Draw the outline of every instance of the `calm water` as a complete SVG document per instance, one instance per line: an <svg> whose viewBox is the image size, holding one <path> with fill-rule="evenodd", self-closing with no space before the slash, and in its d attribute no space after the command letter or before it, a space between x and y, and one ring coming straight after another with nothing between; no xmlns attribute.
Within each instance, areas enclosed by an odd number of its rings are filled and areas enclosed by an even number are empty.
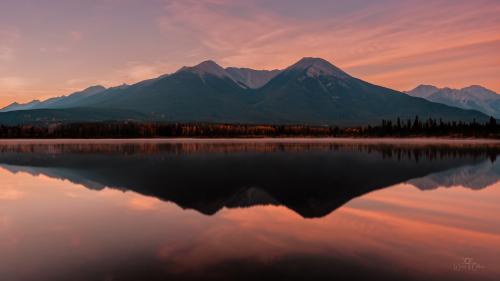
<svg viewBox="0 0 500 281"><path fill-rule="evenodd" d="M265 278L280 280L361 280L500 280L500 162L495 160L500 151L500 145L463 143L453 144L416 142L396 145L353 142L265 141L212 142L206 141L134 142L5 142L0 144L0 281L119 280L258 280Z"/></svg>

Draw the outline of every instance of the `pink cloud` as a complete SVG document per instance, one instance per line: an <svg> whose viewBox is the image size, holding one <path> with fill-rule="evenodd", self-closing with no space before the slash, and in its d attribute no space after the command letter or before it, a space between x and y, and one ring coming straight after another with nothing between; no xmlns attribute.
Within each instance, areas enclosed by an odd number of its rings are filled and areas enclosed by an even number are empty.
<svg viewBox="0 0 500 281"><path fill-rule="evenodd" d="M325 58L353 75L371 82L401 90L406 90L422 83L460 87L478 83L500 93L500 54L497 50L500 31L500 2L493 0L402 1L389 0L367 1L361 5L359 1L287 1L286 5L274 0L167 0L138 2L113 0L87 3L78 11L71 10L71 1L39 5L36 13L13 2L13 7L27 15L23 22L3 16L0 26L0 77L11 86L12 79L5 81L4 77L26 77L30 82L14 89L2 87L0 104L8 104L14 100L23 101L55 95L65 94L68 87L63 81L81 79L82 83L74 83L75 87L85 87L92 84L117 85L123 83L131 83L172 72L184 65L193 65L207 59L213 59L222 65L269 69L283 68L306 56L315 56ZM137 12L133 20L129 19L130 11ZM67 11L74 12L72 19L67 18Z"/></svg>
<svg viewBox="0 0 500 281"><path fill-rule="evenodd" d="M83 33L79 31L73 30L69 32L68 33L68 37L70 41L70 42L75 43L79 42L83 40Z"/></svg>
<svg viewBox="0 0 500 281"><path fill-rule="evenodd" d="M6 47L0 47L0 61L9 61L13 59L14 57L14 52L12 48Z"/></svg>
<svg viewBox="0 0 500 281"><path fill-rule="evenodd" d="M444 59L436 58L441 62L450 57L445 51L463 48L462 54L473 59L481 54L471 46L483 44L500 38L500 20L497 16L500 12L500 4L493 2L462 2L452 5L442 2L428 3L424 5L408 2L388 6L380 5L361 8L350 13L307 21L275 13L250 1L168 1L165 9L167 14L159 20L159 25L166 35L181 40L189 38L200 54L198 59L213 58L226 65L232 65L271 69L284 67L305 56L317 56L325 58L348 70L352 68L360 71L353 74L363 77L375 78L374 82L387 83L387 79L377 80L377 76L367 73L361 70L371 66L376 72L377 64L381 64L380 71L389 75L392 72L383 66L389 64L394 65L398 73L405 71L411 72L414 67L424 67L435 60L440 49ZM413 85L412 77L408 75L387 85L406 88ZM490 72L486 84L497 86ZM489 52L490 60L500 59L498 53ZM472 70L467 73L472 76Z"/></svg>
<svg viewBox="0 0 500 281"><path fill-rule="evenodd" d="M21 35L19 29L15 27L4 26L0 26L0 44L11 44L15 42L21 38Z"/></svg>

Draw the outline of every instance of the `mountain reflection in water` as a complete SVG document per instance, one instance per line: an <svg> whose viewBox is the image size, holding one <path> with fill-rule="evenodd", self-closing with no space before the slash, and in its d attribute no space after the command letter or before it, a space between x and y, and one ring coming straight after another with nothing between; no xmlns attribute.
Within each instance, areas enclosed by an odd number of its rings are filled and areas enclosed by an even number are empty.
<svg viewBox="0 0 500 281"><path fill-rule="evenodd" d="M500 144L389 144L271 141L225 142L193 140L150 143L138 141L122 142L8 142L0 145L0 281L115 280L332 280L499 280L500 224L498 217L500 210L500 164L497 160Z"/></svg>
<svg viewBox="0 0 500 281"><path fill-rule="evenodd" d="M481 188L493 183L498 179L500 172L495 160L500 148L495 146L403 145L384 145L321 143L267 143L263 142L229 143L191 142L192 143L126 144L13 144L0 147L0 165L13 172L25 171L34 175L41 174L60 179L66 179L93 189L114 188L133 191L175 203L183 208L194 209L209 216L223 208L244 207L263 204L283 205L306 218L323 217L353 198L377 189L408 181L421 189L429 189L441 185L464 184L471 188ZM453 175L461 175L460 180Z"/></svg>

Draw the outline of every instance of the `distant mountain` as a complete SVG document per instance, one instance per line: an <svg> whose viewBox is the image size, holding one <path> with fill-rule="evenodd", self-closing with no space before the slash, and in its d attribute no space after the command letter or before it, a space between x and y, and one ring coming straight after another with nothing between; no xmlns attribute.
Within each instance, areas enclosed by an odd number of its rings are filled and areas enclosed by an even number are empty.
<svg viewBox="0 0 500 281"><path fill-rule="evenodd" d="M25 110L36 109L41 104L40 100L33 100L33 101L26 103L21 104L16 102L13 103L1 109L0 112L5 112L21 110Z"/></svg>
<svg viewBox="0 0 500 281"><path fill-rule="evenodd" d="M440 89L432 85L425 85L421 84L414 89L410 91L406 91L406 93L412 96L419 97L427 99L428 98L432 95L440 90Z"/></svg>
<svg viewBox="0 0 500 281"><path fill-rule="evenodd" d="M304 58L282 71L261 71L246 69L224 68L212 61L206 61L191 67L184 67L174 73L143 81L135 84L105 89L101 87L87 89L82 92L37 103L29 109L59 109L92 108L102 110L127 110L147 115L149 120L175 122L268 123L281 124L297 123L315 125L351 125L378 124L381 119L414 118L418 115L421 119L434 118L441 118L445 120L477 121L486 121L489 117L477 111L460 109L409 96L393 90L368 83L353 77L323 59L315 58ZM0 123L5 123L6 113L0 113ZM8 115L11 123L13 115Z"/></svg>
<svg viewBox="0 0 500 281"><path fill-rule="evenodd" d="M55 108L59 108L78 107L78 103L84 99L106 90L106 88L102 86L98 85L99 86L92 86L81 91L65 96L57 97L53 98L43 101L35 100L31 102L23 104L14 103L0 110L0 112L6 112L20 110L45 109Z"/></svg>
<svg viewBox="0 0 500 281"><path fill-rule="evenodd" d="M106 88L102 86L92 86L82 91L74 93L70 95L48 100L40 104L38 108L53 108L55 109L60 108L77 107L79 106L79 102L87 98L102 92L106 90Z"/></svg>
<svg viewBox="0 0 500 281"><path fill-rule="evenodd" d="M500 118L500 95L490 90L480 86L475 85L460 89L443 88L439 88L429 85L421 85L406 93L412 96L424 98L430 101L444 104L464 109L471 109L480 111L488 115L493 116L496 118Z"/></svg>

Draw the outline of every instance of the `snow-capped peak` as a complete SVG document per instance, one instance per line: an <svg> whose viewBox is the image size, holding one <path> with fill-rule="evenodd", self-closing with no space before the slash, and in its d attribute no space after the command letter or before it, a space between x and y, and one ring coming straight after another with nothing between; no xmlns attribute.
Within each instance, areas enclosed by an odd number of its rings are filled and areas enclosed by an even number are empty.
<svg viewBox="0 0 500 281"><path fill-rule="evenodd" d="M198 75L203 76L207 74L213 75L219 77L224 77L228 76L224 68L223 68L212 60L207 60L195 66L189 67L185 67L181 68L178 72L186 71L198 74Z"/></svg>
<svg viewBox="0 0 500 281"><path fill-rule="evenodd" d="M306 71L306 75L310 77L316 77L324 75L325 76L334 76L340 78L345 78L350 77L349 75L329 62L321 58L305 57L293 65L286 70L301 70Z"/></svg>
<svg viewBox="0 0 500 281"><path fill-rule="evenodd" d="M411 90L406 92L407 94L418 97L425 98L426 98L441 90L441 89L438 88L432 85L428 85L422 84Z"/></svg>

